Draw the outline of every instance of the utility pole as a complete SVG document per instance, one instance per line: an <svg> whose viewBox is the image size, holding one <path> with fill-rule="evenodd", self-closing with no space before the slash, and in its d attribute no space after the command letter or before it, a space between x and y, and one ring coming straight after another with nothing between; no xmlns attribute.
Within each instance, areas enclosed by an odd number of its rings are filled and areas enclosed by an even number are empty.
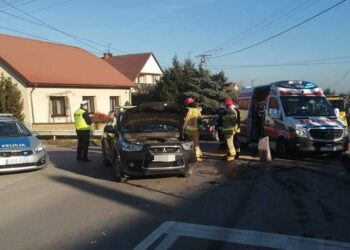
<svg viewBox="0 0 350 250"><path fill-rule="evenodd" d="M195 57L199 57L200 59L200 66L203 67L203 65L206 70L207 68L207 57L212 55L206 54L201 54Z"/></svg>

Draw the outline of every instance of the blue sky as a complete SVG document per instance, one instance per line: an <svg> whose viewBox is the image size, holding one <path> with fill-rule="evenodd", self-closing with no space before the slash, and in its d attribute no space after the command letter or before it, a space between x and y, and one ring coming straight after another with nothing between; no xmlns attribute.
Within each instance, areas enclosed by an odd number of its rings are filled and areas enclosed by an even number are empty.
<svg viewBox="0 0 350 250"><path fill-rule="evenodd" d="M154 0L150 1L132 0L125 1L115 0L5 0L0 0L0 33L29 37L29 35L19 34L15 30L58 42L84 48L99 56L110 47L110 51L115 54L135 53L153 51L163 68L170 66L174 54L181 59L188 57L199 63L198 54L208 54L207 66L213 73L223 69L230 81L236 81L244 85L257 85L284 79L303 79L318 83L321 87L334 89L338 92L350 92L350 0L310 21L274 39L253 48L229 56L217 57L241 49L270 37L305 20L339 2L340 0L178 0ZM54 27L68 33L94 41L81 43L63 34L14 17L14 15L37 22L33 17L42 20ZM11 8L6 2L15 5L19 9ZM32 18L17 9L32 14Z"/></svg>

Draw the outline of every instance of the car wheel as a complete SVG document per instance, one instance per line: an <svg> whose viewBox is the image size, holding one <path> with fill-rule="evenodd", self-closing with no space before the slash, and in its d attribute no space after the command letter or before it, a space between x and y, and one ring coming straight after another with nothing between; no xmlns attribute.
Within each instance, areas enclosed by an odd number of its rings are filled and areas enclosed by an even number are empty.
<svg viewBox="0 0 350 250"><path fill-rule="evenodd" d="M127 177L124 174L121 168L119 158L118 160L118 156L115 156L114 161L113 167L114 171L114 174L117 182L121 183L125 183L127 181Z"/></svg>
<svg viewBox="0 0 350 250"><path fill-rule="evenodd" d="M193 164L188 163L188 165L187 163L188 167L185 173L184 173L179 176L183 178L190 177L193 173Z"/></svg>
<svg viewBox="0 0 350 250"><path fill-rule="evenodd" d="M107 158L106 159L105 144L106 143L102 142L102 157L101 155L102 159L102 162L105 167L110 167L111 165L111 164Z"/></svg>
<svg viewBox="0 0 350 250"><path fill-rule="evenodd" d="M276 152L279 157L283 157L283 158L287 156L288 154L288 146L286 140L281 138L282 139L278 139L276 147Z"/></svg>

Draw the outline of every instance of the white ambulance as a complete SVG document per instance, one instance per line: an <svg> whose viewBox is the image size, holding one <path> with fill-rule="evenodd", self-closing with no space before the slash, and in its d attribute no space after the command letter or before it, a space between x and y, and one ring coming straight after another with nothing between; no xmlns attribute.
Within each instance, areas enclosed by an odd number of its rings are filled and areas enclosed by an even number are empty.
<svg viewBox="0 0 350 250"><path fill-rule="evenodd" d="M323 94L323 92L315 83L304 81L296 81L280 81L261 86L244 88L241 89L238 103L240 111L241 120L239 141L243 144L247 145L253 143L258 143L258 139L268 135L270 143L270 148L278 154L284 156L297 152L310 152L339 153L347 150L349 143L349 135L347 127L342 121L338 119L333 109Z"/></svg>

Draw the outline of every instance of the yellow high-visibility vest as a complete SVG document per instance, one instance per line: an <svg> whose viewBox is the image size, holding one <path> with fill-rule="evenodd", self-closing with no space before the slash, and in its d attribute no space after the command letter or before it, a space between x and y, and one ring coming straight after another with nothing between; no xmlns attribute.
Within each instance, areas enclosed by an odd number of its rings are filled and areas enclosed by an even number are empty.
<svg viewBox="0 0 350 250"><path fill-rule="evenodd" d="M83 113L87 112L86 111L80 108L79 109L75 111L74 115L75 123L76 130L90 130L90 126L88 125L83 117Z"/></svg>

